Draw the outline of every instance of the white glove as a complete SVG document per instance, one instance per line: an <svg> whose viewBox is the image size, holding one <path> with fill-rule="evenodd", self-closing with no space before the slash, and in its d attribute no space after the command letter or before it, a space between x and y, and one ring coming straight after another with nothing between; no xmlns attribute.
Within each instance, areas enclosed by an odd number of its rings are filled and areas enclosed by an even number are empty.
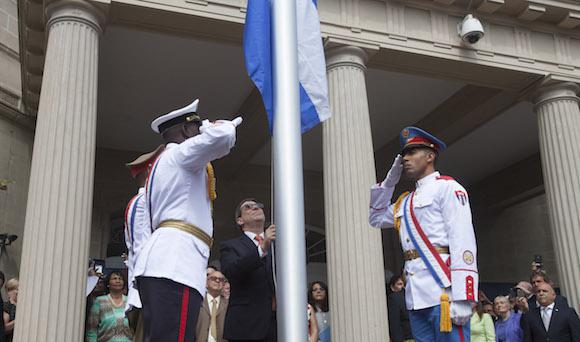
<svg viewBox="0 0 580 342"><path fill-rule="evenodd" d="M226 120L218 120L215 122L211 122L207 119L202 121L202 124L199 129L200 133L204 133L206 129L213 126L217 124L223 124L227 123L231 124L235 127L239 126L242 122L243 121L242 117L236 117L236 118L230 121Z"/></svg>
<svg viewBox="0 0 580 342"><path fill-rule="evenodd" d="M242 117L237 117L231 121L232 123L235 127L239 126L242 122L243 121Z"/></svg>
<svg viewBox="0 0 580 342"><path fill-rule="evenodd" d="M393 163L393 164L388 172L386 177L382 184L382 186L387 187L394 187L399 181L403 170L403 166L402 162L403 158L400 154L398 154L395 159Z"/></svg>
<svg viewBox="0 0 580 342"><path fill-rule="evenodd" d="M450 307L450 311L451 319L453 323L460 326L464 325L469 322L472 316L472 301L461 300L463 301L452 301Z"/></svg>

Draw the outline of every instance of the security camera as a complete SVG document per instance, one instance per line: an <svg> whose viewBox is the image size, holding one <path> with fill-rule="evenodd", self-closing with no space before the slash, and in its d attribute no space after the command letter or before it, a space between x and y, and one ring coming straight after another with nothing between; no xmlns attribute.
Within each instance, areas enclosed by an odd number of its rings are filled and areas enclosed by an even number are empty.
<svg viewBox="0 0 580 342"><path fill-rule="evenodd" d="M475 44L484 36L484 32L483 27L480 21L471 14L467 14L461 23L457 27L459 36L463 39L462 40L470 44Z"/></svg>

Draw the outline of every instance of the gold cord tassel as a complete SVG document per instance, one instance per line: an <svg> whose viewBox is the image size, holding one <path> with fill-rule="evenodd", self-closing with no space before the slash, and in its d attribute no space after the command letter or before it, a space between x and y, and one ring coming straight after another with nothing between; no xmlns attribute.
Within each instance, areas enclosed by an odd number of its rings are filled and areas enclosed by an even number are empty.
<svg viewBox="0 0 580 342"><path fill-rule="evenodd" d="M445 293L443 293L440 298L441 302L440 303L440 331L443 332L451 332L452 330L452 323L450 313L450 305L449 296Z"/></svg>
<svg viewBox="0 0 580 342"><path fill-rule="evenodd" d="M213 200L214 202L217 197L216 186L216 180L214 171L213 167L211 163L208 163L206 169L208 177L208 196L213 206Z"/></svg>
<svg viewBox="0 0 580 342"><path fill-rule="evenodd" d="M399 196L394 205L394 213L395 215L398 211L403 202L404 198L410 193L407 191L405 192L404 192ZM401 217L399 217L394 219L394 227L398 233L400 231L401 221Z"/></svg>

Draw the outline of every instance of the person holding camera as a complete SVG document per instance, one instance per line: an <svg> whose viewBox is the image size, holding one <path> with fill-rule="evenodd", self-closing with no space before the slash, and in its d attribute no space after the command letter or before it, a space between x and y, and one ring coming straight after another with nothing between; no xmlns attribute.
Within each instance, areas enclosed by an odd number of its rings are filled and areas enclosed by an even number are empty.
<svg viewBox="0 0 580 342"><path fill-rule="evenodd" d="M432 135L416 127L406 127L400 133L401 152L396 158L384 181L372 186L369 216L369 225L379 228L388 228L393 227L398 231L403 249L405 262L405 273L407 281L405 296L413 336L417 342L438 341L462 341L469 340L470 332L469 322L472 315L472 303L477 301L478 274L476 255L476 244L468 196L466 190L452 178L435 171L436 160L446 147L444 142ZM410 193L404 193L391 205L391 198L402 174L408 179L415 182L415 190Z"/></svg>

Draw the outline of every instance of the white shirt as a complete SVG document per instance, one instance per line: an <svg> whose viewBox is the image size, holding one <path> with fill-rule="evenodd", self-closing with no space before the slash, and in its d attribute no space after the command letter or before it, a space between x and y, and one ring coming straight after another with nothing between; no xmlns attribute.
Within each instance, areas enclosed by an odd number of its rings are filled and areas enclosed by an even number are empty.
<svg viewBox="0 0 580 342"><path fill-rule="evenodd" d="M548 331L551 318L555 304L556 303L553 303L545 307L540 307L540 316L545 327L546 331Z"/></svg>
<svg viewBox="0 0 580 342"><path fill-rule="evenodd" d="M128 293L127 298L126 311L134 307L140 308L142 307L138 291L134 285L134 277L133 272L136 259L144 244L151 235L150 221L148 212L146 207L145 194L145 188L141 187L136 195L131 200L128 204L125 217L125 240L128 251L128 258L126 263L128 270Z"/></svg>
<svg viewBox="0 0 580 342"><path fill-rule="evenodd" d="M259 245L259 241L254 238L257 236L257 234L254 233L249 231L244 231L245 235L248 236L257 247L258 253L260 257L265 257L267 254L267 252L262 250L261 246ZM264 234L262 233L258 235L264 239Z"/></svg>
<svg viewBox="0 0 580 342"><path fill-rule="evenodd" d="M413 204L413 210L422 228L432 245L442 247L449 247L451 256L451 289L445 289L451 300L477 300L478 279L476 253L476 244L469 203L466 190L458 183L449 177L441 177L439 172L435 172L416 182L416 187ZM409 310L416 310L435 306L440 304L440 297L443 291L434 279L421 258L416 258L405 263L405 272L407 276L406 293L406 305ZM371 226L379 228L393 228L394 218L403 218L404 212L403 204L395 214L394 205L390 202L395 188L382 184L377 184L371 187L371 195L369 215L369 222ZM416 249L407 232L404 219L402 219L399 234L404 251ZM446 254L441 254L442 260L447 263L450 256Z"/></svg>
<svg viewBox="0 0 580 342"><path fill-rule="evenodd" d="M233 124L226 122L219 125L211 125L204 129L202 133L179 144L169 143L151 172L148 185L147 203L151 210L152 227L157 227L159 223L165 220L182 220L194 225L206 232L209 236L213 236L213 225L211 213L211 202L208 195L208 180L206 170L207 163L227 155L235 142L235 128ZM206 291L206 270L210 249L206 244L189 233L173 228L156 229L143 247L136 262L134 273L135 277L143 276L169 279L196 289L203 297Z"/></svg>
<svg viewBox="0 0 580 342"><path fill-rule="evenodd" d="M208 338L207 342L216 342L216 341L211 334L211 315L213 314L212 307L212 301L216 299L216 310L219 310L220 300L220 296L214 297L210 295L208 291L206 294L210 315L210 325L208 329Z"/></svg>

